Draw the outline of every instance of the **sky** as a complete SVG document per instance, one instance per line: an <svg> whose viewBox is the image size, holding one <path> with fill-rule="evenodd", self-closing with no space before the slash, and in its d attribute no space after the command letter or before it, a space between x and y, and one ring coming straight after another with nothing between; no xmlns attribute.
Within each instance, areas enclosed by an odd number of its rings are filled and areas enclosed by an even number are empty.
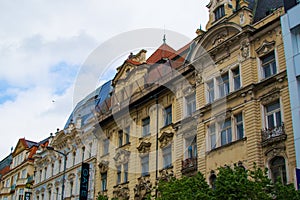
<svg viewBox="0 0 300 200"><path fill-rule="evenodd" d="M49 1L41 0L28 0L24 1L8 0L0 0L0 135L0 161L11 153L11 147L16 147L19 137L38 142L46 138L58 128L63 128L78 99L74 99L74 89L78 83L78 76L82 71L84 65L92 56L93 52L107 41L115 40L121 34L132 31L154 29L159 32L161 29L161 38L153 36L154 44L162 44L163 33L166 33L167 43L171 46L175 39L168 36L169 30L183 35L192 40L196 36L195 32L200 26L204 29L208 19L208 10L206 6L210 0L191 0L187 1L177 0L153 0L149 1L131 0L112 0L108 1L98 0L85 1L81 0L53 0ZM129 53L129 51L122 50L111 63L117 65L115 60ZM111 79L115 75L111 72L111 77L107 76L104 78ZM180 48L174 42L174 49Z"/></svg>

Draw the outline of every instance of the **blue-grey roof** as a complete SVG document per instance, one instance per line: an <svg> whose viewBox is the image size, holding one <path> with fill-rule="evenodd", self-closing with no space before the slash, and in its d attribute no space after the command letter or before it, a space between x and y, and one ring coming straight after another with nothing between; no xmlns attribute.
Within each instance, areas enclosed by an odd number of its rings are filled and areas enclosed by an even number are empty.
<svg viewBox="0 0 300 200"><path fill-rule="evenodd" d="M83 99L78 103L77 104L73 110L66 123L64 128L67 128L71 121L72 119L74 122L80 117L81 119L81 125L84 125L87 121L89 119L94 116L93 115L92 110L98 105L100 105L107 98L108 98L112 90L112 88L111 81L108 81L94 91L92 92Z"/></svg>
<svg viewBox="0 0 300 200"><path fill-rule="evenodd" d="M6 167L11 165L10 164L12 163L12 154L9 155L1 161L0 162L0 171Z"/></svg>
<svg viewBox="0 0 300 200"><path fill-rule="evenodd" d="M255 4L254 13L254 23L262 19L273 12L275 10L279 8L284 6L284 0L256 0Z"/></svg>

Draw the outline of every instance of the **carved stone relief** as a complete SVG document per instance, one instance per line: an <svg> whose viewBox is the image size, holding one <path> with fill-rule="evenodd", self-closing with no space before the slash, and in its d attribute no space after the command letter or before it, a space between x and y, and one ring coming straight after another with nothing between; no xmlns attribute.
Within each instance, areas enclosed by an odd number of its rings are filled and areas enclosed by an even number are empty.
<svg viewBox="0 0 300 200"><path fill-rule="evenodd" d="M109 164L109 161L105 161L104 160L100 161L100 163L98 164L99 170L100 168L100 173L104 173L107 172Z"/></svg>
<svg viewBox="0 0 300 200"><path fill-rule="evenodd" d="M118 199L121 200L128 200L130 198L129 189L127 185L119 185L114 189L113 193L113 197Z"/></svg>
<svg viewBox="0 0 300 200"><path fill-rule="evenodd" d="M264 105L268 104L280 98L280 95L279 90L277 90L276 88L270 91L265 95L260 98L261 103Z"/></svg>
<svg viewBox="0 0 300 200"><path fill-rule="evenodd" d="M152 184L150 180L150 177L142 177L138 178L138 184L135 186L134 191L134 200L143 200L146 196L147 194L151 193L152 188Z"/></svg>
<svg viewBox="0 0 300 200"><path fill-rule="evenodd" d="M269 42L265 40L262 44L256 51L258 55L258 56L262 56L265 55L273 50L275 46L275 41Z"/></svg>
<svg viewBox="0 0 300 200"><path fill-rule="evenodd" d="M161 136L159 137L160 147L162 148L166 146L171 143L171 142L173 139L173 137L174 133L172 132L163 132Z"/></svg>
<svg viewBox="0 0 300 200"><path fill-rule="evenodd" d="M241 48L240 46L241 54L242 58L245 59L249 57L250 53L250 44L248 40L245 40L241 42Z"/></svg>
<svg viewBox="0 0 300 200"><path fill-rule="evenodd" d="M140 154L141 153L148 153L150 151L151 143L149 142L143 142L145 141L141 142L141 143L137 148Z"/></svg>
<svg viewBox="0 0 300 200"><path fill-rule="evenodd" d="M122 149L118 149L116 154L115 155L114 159L116 163L116 165L119 165L124 164L129 162L130 152L126 150Z"/></svg>
<svg viewBox="0 0 300 200"><path fill-rule="evenodd" d="M173 169L164 169L159 172L158 182L161 181L170 181L173 177L174 179L174 173Z"/></svg>

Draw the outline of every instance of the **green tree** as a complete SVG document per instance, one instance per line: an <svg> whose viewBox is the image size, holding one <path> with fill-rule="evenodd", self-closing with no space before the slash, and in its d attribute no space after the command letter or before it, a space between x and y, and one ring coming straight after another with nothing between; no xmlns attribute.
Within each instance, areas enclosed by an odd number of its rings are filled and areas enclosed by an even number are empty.
<svg viewBox="0 0 300 200"><path fill-rule="evenodd" d="M163 181L159 183L158 187L159 195L158 200L187 200L196 199L194 200L200 199L208 199L210 198L210 194L209 194L211 191L202 174L200 172L195 175L196 176L190 177L185 177L185 176L180 179L176 179L174 178L172 179L168 182Z"/></svg>

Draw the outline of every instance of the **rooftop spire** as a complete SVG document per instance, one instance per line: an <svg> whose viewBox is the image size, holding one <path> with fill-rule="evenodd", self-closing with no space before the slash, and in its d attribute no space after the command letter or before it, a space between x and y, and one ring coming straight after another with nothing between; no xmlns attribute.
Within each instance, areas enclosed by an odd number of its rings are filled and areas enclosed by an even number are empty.
<svg viewBox="0 0 300 200"><path fill-rule="evenodd" d="M166 44L166 34L164 34L163 39L163 44Z"/></svg>

